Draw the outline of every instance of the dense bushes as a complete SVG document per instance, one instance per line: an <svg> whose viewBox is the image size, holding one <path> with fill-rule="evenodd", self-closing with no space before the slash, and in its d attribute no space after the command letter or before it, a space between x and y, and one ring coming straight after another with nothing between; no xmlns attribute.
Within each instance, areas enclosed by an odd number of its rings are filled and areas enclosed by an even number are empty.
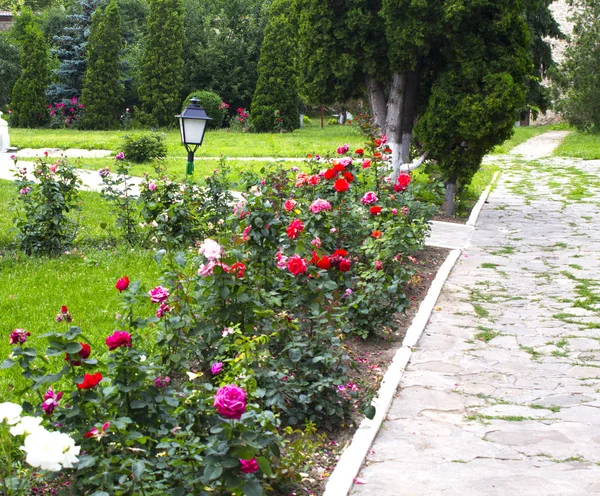
<svg viewBox="0 0 600 496"><path fill-rule="evenodd" d="M136 133L123 136L123 151L127 159L136 162L143 162L155 158L165 157L167 153L167 147L163 135L156 133Z"/></svg>
<svg viewBox="0 0 600 496"><path fill-rule="evenodd" d="M223 104L224 103L219 95L215 93L207 91L194 91L188 95L182 106L182 111L188 106L192 98L196 97L199 101L199 105L203 107L207 114L212 120L207 121L207 129L217 129L221 128L227 113L228 106Z"/></svg>

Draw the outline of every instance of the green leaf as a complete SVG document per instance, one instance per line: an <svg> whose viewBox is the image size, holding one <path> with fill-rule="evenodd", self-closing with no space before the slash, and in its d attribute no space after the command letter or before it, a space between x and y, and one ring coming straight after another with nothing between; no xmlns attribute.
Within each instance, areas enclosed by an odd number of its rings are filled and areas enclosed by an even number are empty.
<svg viewBox="0 0 600 496"><path fill-rule="evenodd" d="M186 265L186 261L185 254L182 252L178 252L175 256L175 261L180 267L184 268Z"/></svg>
<svg viewBox="0 0 600 496"><path fill-rule="evenodd" d="M364 412L363 412L365 416L366 417L371 420L373 419L376 413L376 409L373 405L369 405L369 406L365 408Z"/></svg>
<svg viewBox="0 0 600 496"><path fill-rule="evenodd" d="M204 473L204 477L205 477L209 480L214 480L220 477L223 472L223 467L219 465L207 465L205 468Z"/></svg>
<svg viewBox="0 0 600 496"><path fill-rule="evenodd" d="M134 462L132 466L132 470L133 476L140 481L145 470L145 464L143 461L139 460L135 462Z"/></svg>
<svg viewBox="0 0 600 496"><path fill-rule="evenodd" d="M134 400L130 402L130 407L133 409L140 409L146 407L146 403L142 401L138 400Z"/></svg>
<svg viewBox="0 0 600 496"><path fill-rule="evenodd" d="M267 458L263 457L258 457L257 460L259 466L261 471L268 476L270 476L273 474L270 462Z"/></svg>
<svg viewBox="0 0 600 496"><path fill-rule="evenodd" d="M80 470L91 467L95 466L97 459L96 457L87 455L83 455L79 457L79 461L76 466L77 469Z"/></svg>
<svg viewBox="0 0 600 496"><path fill-rule="evenodd" d="M289 357L292 362L298 362L302 358L302 354L300 350L296 348L293 348L289 350Z"/></svg>
<svg viewBox="0 0 600 496"><path fill-rule="evenodd" d="M70 354L74 354L79 352L82 348L81 344L77 342L73 342L66 345L65 351Z"/></svg>
<svg viewBox="0 0 600 496"><path fill-rule="evenodd" d="M166 250L162 249L157 251L154 258L158 265L159 264L160 264L166 253Z"/></svg>
<svg viewBox="0 0 600 496"><path fill-rule="evenodd" d="M17 362L10 359L7 359L0 364L0 369L5 369L13 367Z"/></svg>
<svg viewBox="0 0 600 496"><path fill-rule="evenodd" d="M261 485L259 481L255 479L244 482L242 486L242 491L245 496L263 496L263 490Z"/></svg>

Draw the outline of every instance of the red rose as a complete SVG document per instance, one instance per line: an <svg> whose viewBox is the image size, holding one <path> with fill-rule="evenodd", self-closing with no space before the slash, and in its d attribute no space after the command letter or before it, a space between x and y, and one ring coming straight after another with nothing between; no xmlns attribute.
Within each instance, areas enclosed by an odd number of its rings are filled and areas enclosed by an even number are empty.
<svg viewBox="0 0 600 496"><path fill-rule="evenodd" d="M319 263L320 258L316 252L317 251L313 251L311 261L310 259L309 264L315 265Z"/></svg>
<svg viewBox="0 0 600 496"><path fill-rule="evenodd" d="M369 159L364 159L362 163L362 168L365 169L370 167L371 165L371 160Z"/></svg>
<svg viewBox="0 0 600 496"><path fill-rule="evenodd" d="M345 257L349 254L348 253L346 250L342 249L338 249L337 251L336 249L332 256Z"/></svg>
<svg viewBox="0 0 600 496"><path fill-rule="evenodd" d="M317 263L317 265L320 269L327 270L331 267L331 263L329 257L325 256L323 256Z"/></svg>
<svg viewBox="0 0 600 496"><path fill-rule="evenodd" d="M300 219L296 219L290 223L286 230L288 238L292 240L297 238L299 235L304 229L304 225Z"/></svg>
<svg viewBox="0 0 600 496"><path fill-rule="evenodd" d="M383 270L383 266L382 262L378 260L378 261L375 262L375 267L377 271L379 271Z"/></svg>
<svg viewBox="0 0 600 496"><path fill-rule="evenodd" d="M343 172L343 174L345 178L349 183L353 182L355 178L354 178L353 174L347 171Z"/></svg>
<svg viewBox="0 0 600 496"><path fill-rule="evenodd" d="M308 183L311 185L315 185L319 184L320 180L320 176L317 175L313 175L308 178Z"/></svg>
<svg viewBox="0 0 600 496"><path fill-rule="evenodd" d="M95 387L102 379L102 374L98 372L94 374L84 374L83 382L76 386L80 389L91 389Z"/></svg>
<svg viewBox="0 0 600 496"><path fill-rule="evenodd" d="M306 261L301 257L296 254L288 259L288 270L295 276L301 274L306 273L307 269Z"/></svg>
<svg viewBox="0 0 600 496"><path fill-rule="evenodd" d="M293 210L297 203L295 200L289 199L284 203L284 207L287 212L289 212L292 210Z"/></svg>
<svg viewBox="0 0 600 496"><path fill-rule="evenodd" d="M398 192L400 191L404 191L410 183L411 181L411 177L410 175L405 173L401 173L398 177L397 183L398 184L394 185L394 190Z"/></svg>
<svg viewBox="0 0 600 496"><path fill-rule="evenodd" d="M377 230L373 230L371 234L372 237L377 238L381 237L383 233L381 231Z"/></svg>
<svg viewBox="0 0 600 496"><path fill-rule="evenodd" d="M334 184L334 189L339 193L346 191L349 189L349 184L347 180L343 179L339 178L341 179L336 180Z"/></svg>
<svg viewBox="0 0 600 496"><path fill-rule="evenodd" d="M382 207L378 206L374 206L370 208L370 214L373 215L377 215L381 213Z"/></svg>
<svg viewBox="0 0 600 496"><path fill-rule="evenodd" d="M330 180L336 177L337 173L333 168L331 169L327 169L324 173L324 178L328 180Z"/></svg>
<svg viewBox="0 0 600 496"><path fill-rule="evenodd" d="M355 149L355 153L360 156L362 156L364 154L364 150L360 148L356 150Z"/></svg>
<svg viewBox="0 0 600 496"><path fill-rule="evenodd" d="M345 169L345 165L341 163L337 162L335 162L333 168L335 172L343 172Z"/></svg>
<svg viewBox="0 0 600 496"><path fill-rule="evenodd" d="M258 472L259 468L257 461L255 458L248 460L243 459L239 459L242 473L248 474Z"/></svg>
<svg viewBox="0 0 600 496"><path fill-rule="evenodd" d="M68 310L67 306L63 306L65 305L61 306L61 313L65 314L69 311Z"/></svg>
<svg viewBox="0 0 600 496"><path fill-rule="evenodd" d="M339 263L339 270L343 272L346 272L350 270L351 266L351 262L347 259L342 259Z"/></svg>
<svg viewBox="0 0 600 496"><path fill-rule="evenodd" d="M129 277L125 276L117 280L115 287L119 292L121 292L127 289L130 283Z"/></svg>
<svg viewBox="0 0 600 496"><path fill-rule="evenodd" d="M244 264L240 262L236 262L231 266L230 271L230 272L235 274L240 279L244 277L245 272L246 268L245 264Z"/></svg>

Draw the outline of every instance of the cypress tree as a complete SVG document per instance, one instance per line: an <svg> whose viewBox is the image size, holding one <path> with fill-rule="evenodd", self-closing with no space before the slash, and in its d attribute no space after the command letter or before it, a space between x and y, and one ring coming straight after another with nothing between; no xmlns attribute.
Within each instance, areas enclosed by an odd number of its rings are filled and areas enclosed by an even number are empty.
<svg viewBox="0 0 600 496"><path fill-rule="evenodd" d="M148 35L141 70L141 82L138 90L141 102L141 106L138 116L141 122L151 126L168 127L173 126L176 122L175 116L180 109L183 74L183 50L184 20L182 0L151 0L147 29Z"/></svg>
<svg viewBox="0 0 600 496"><path fill-rule="evenodd" d="M85 107L85 111L81 126L87 129L109 129L118 127L119 123L120 107L122 100L122 87L119 81L120 68L119 55L121 44L121 19L119 9L116 0L111 0L103 11L99 10L93 15L88 47L88 65L83 85L81 102Z"/></svg>
<svg viewBox="0 0 600 496"><path fill-rule="evenodd" d="M87 65L86 53L88 40L91 28L92 16L102 0L80 0L67 17L67 25L64 29L65 34L54 37L54 43L56 47L53 51L60 62L60 66L55 72L55 76L58 82L51 85L47 91L48 97L51 101L56 102L74 97L80 98Z"/></svg>
<svg viewBox="0 0 600 496"><path fill-rule="evenodd" d="M40 127L47 123L48 119L45 90L49 78L48 65L48 47L43 34L35 21L25 27L22 43L21 65L22 69L21 75L13 87L11 105L12 112L11 123L17 127Z"/></svg>
<svg viewBox="0 0 600 496"><path fill-rule="evenodd" d="M299 127L298 75L296 70L297 56L296 28L291 20L292 16L289 0L275 0L271 7L270 18L266 27L258 67L258 80L251 106L251 116L253 128L260 132L267 132L276 130L276 119L280 118L282 128L289 131ZM279 110L279 116L274 114Z"/></svg>

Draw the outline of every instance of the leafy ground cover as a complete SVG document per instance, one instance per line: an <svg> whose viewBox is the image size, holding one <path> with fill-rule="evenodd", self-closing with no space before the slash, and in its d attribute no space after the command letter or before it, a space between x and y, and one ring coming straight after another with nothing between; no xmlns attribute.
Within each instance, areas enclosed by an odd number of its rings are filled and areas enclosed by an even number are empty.
<svg viewBox="0 0 600 496"><path fill-rule="evenodd" d="M564 139L554 152L555 156L580 158L586 160L593 160L600 159L600 133L585 133L577 131L574 131Z"/></svg>

